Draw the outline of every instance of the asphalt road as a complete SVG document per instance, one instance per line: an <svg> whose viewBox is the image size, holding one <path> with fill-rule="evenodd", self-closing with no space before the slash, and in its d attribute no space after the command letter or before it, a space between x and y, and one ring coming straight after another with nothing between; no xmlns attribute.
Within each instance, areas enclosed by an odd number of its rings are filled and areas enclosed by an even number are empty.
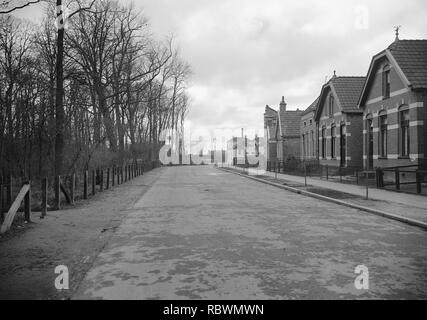
<svg viewBox="0 0 427 320"><path fill-rule="evenodd" d="M200 167L166 167L149 191L134 204L129 206L127 215L84 279L74 298L80 299L314 299L427 298L427 231L356 210L292 193L207 166ZM355 269L360 264L369 269L369 289L356 290L354 283L357 276Z"/></svg>

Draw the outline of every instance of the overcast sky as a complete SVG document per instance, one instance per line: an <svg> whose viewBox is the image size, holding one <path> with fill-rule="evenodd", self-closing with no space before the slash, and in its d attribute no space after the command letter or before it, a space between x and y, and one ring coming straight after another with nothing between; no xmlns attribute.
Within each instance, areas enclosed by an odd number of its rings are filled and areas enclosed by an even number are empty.
<svg viewBox="0 0 427 320"><path fill-rule="evenodd" d="M133 2L149 17L153 31L161 37L173 33L180 47L183 58L191 64L194 73L190 88L191 102L188 122L193 129L200 128L211 130L217 128L262 128L265 104L276 108L283 94L289 109L305 109L320 93L321 86L336 70L338 75L366 75L372 55L386 48L394 39L393 25L402 25L401 39L427 39L427 1L423 0L358 0L297 1L279 0L141 0ZM21 14L28 16L33 9L27 9Z"/></svg>

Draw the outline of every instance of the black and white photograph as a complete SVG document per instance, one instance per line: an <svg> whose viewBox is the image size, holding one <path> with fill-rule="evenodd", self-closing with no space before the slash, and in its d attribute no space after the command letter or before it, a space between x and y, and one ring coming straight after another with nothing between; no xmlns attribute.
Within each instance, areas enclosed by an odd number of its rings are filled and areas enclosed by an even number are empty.
<svg viewBox="0 0 427 320"><path fill-rule="evenodd" d="M157 299L152 319L265 318L272 313L273 302L325 300L427 300L427 2L423 0L105 0L0 0L0 300L136 300L142 304Z"/></svg>

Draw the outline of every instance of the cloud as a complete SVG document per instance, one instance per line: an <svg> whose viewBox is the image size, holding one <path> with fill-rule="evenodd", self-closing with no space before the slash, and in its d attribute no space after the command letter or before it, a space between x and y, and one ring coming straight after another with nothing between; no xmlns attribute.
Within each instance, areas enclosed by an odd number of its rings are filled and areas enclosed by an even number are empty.
<svg viewBox="0 0 427 320"><path fill-rule="evenodd" d="M336 71L338 75L365 75L372 56L386 47L394 40L393 25L403 25L401 38L427 38L427 2L423 0L402 1L398 0L330 0L326 1L310 0L293 1L287 0L155 0L138 0L135 4L149 19L154 32L161 36L175 34L183 56L192 66L194 75L190 89L191 101L188 123L195 127L205 128L236 127L251 127L262 128L264 107L268 104L276 108L283 94L290 109L304 109L318 96L322 83Z"/></svg>

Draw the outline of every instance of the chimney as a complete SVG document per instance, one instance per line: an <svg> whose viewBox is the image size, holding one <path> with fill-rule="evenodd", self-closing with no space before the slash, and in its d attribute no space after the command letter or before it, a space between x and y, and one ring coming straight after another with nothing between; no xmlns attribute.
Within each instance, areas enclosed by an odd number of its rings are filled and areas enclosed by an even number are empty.
<svg viewBox="0 0 427 320"><path fill-rule="evenodd" d="M286 105L287 105L284 99L284 96L282 96L282 99L280 103L280 113L285 112L286 112Z"/></svg>

